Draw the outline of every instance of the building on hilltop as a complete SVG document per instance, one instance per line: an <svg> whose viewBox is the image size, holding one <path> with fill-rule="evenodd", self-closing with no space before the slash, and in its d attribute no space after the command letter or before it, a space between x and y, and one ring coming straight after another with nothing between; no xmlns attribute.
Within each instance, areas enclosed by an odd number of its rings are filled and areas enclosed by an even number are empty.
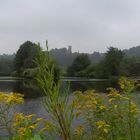
<svg viewBox="0 0 140 140"><path fill-rule="evenodd" d="M72 46L69 45L68 48L68 53L71 54L72 52Z"/></svg>

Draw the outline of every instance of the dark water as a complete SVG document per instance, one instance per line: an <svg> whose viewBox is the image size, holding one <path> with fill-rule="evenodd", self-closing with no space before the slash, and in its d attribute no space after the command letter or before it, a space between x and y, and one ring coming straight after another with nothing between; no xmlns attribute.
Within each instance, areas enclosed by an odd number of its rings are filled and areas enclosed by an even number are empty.
<svg viewBox="0 0 140 140"><path fill-rule="evenodd" d="M24 104L18 107L18 111L27 114L37 114L38 116L42 116L45 112L44 110L42 101L44 97L43 96L43 95L34 81L28 80L15 80L9 79L11 80L5 79L7 80L0 80L0 91L3 92L8 92L6 93L14 92L24 94L25 102ZM99 92L105 92L107 87L109 87L113 86L114 83L112 83L108 81L100 81L96 80L96 81L83 80L69 79L65 79L64 81L63 79L61 90L63 91L67 86L68 80L70 83L70 96L72 96L73 91L77 90L81 90L83 91L89 89L94 89Z"/></svg>
<svg viewBox="0 0 140 140"><path fill-rule="evenodd" d="M37 98L42 96L42 94L37 85L35 82L36 81L26 80L0 80L0 91L3 92L13 92L20 93L24 94L25 98ZM100 92L104 93L108 87L117 87L116 83L104 80L103 81L97 80L87 80L89 79L81 80L69 80L66 79L62 81L62 87L61 85L62 90L66 88L68 83L70 84L70 93L72 93L74 91L79 90L84 91L88 89L94 89L98 92Z"/></svg>
<svg viewBox="0 0 140 140"><path fill-rule="evenodd" d="M15 80L9 79L11 80L5 79L7 80L0 80L0 91L9 93L10 92L14 92L24 94L25 102L24 104L18 107L18 111L27 114L37 114L38 116L39 117L45 114L45 111L43 107L43 95L39 89L34 81L26 80ZM104 93L106 92L106 88L111 87L117 87L117 84L114 82L103 80L103 81L96 79L63 79L61 90L62 91L67 87L68 80L70 83L70 95L72 98L73 94L72 95L73 91L80 90L84 91L88 89L93 89L100 93ZM62 94L64 93L60 93Z"/></svg>

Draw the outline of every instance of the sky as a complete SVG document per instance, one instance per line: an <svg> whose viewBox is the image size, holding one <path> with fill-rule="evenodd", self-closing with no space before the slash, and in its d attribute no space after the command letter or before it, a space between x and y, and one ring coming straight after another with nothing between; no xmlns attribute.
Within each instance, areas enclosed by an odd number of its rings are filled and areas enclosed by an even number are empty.
<svg viewBox="0 0 140 140"><path fill-rule="evenodd" d="M7 54L11 54L16 52L21 44L28 40L36 43L40 42L41 46L45 49L45 41L48 40L49 44L49 49L56 48L60 48L67 47L71 44L73 52L77 51L82 52L91 53L95 51L104 52L111 46L116 47L120 49L126 49L130 48L134 46L140 45L140 0L0 0L0 54L6 53Z"/></svg>

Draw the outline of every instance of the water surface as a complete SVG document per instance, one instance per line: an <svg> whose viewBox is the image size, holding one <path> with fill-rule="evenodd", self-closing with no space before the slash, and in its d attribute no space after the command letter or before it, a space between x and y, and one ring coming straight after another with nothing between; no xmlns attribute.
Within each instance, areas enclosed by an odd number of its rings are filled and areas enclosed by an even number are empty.
<svg viewBox="0 0 140 140"><path fill-rule="evenodd" d="M41 116L45 114L45 111L43 107L43 99L44 97L42 93L39 89L35 82L36 81L17 79L18 78L11 79L13 78L0 78L0 91L3 92L8 92L6 93L14 92L24 94L25 102L24 104L18 107L18 111L21 112L23 112L25 114L36 114L39 116ZM63 78L61 89L61 94L63 94L62 92L67 86L68 81L70 84L70 96L72 97L74 91L79 90L84 91L88 89L93 89L98 92L101 93L106 93L106 89L109 87L117 87L118 85L114 82L104 79L103 80L97 79L93 79L69 78L65 78L64 80ZM140 91L139 89L138 94Z"/></svg>

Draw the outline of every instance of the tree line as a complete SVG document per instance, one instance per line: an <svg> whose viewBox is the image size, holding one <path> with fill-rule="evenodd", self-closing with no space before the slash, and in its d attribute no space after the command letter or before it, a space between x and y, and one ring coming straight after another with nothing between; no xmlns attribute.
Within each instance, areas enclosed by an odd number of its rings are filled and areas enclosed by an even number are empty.
<svg viewBox="0 0 140 140"><path fill-rule="evenodd" d="M124 50L122 51L117 48L111 47L108 48L107 52L103 54L98 52L94 52L91 54L82 54L77 52L73 53L72 54L71 46L68 47L70 48L53 49L49 51L50 54L54 59L58 65L59 68L63 70L64 77L65 76L83 77L102 78L108 78L110 77L123 75L126 76L139 76L140 74L139 70L140 68L140 46L134 47L128 50ZM17 54L9 55L0 55L0 75L10 75L17 76L34 77L37 71L37 66L35 62L35 60L38 56L39 55L39 51L41 48L39 44L34 43L30 41L26 41L21 45L16 53ZM58 72L58 67L57 70Z"/></svg>
<svg viewBox="0 0 140 140"><path fill-rule="evenodd" d="M134 56L129 56L129 57L122 51L117 48L112 47L111 46L105 54L104 59L103 59L97 64L91 64L91 62L87 54L81 54L75 58L72 64L68 67L67 72L67 76L84 77L103 78L108 78L122 76L140 76L140 57Z"/></svg>

